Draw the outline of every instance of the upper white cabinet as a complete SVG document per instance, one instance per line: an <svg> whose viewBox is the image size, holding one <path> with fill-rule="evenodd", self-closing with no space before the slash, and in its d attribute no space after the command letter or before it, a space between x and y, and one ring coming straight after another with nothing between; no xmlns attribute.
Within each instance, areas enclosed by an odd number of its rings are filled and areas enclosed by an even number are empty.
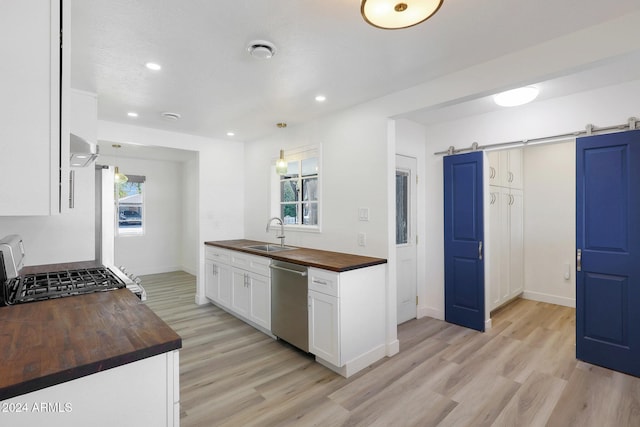
<svg viewBox="0 0 640 427"><path fill-rule="evenodd" d="M516 148L514 149L488 152L489 166L489 184L497 186L520 189L523 189L523 175L522 170L523 166L522 148Z"/></svg>
<svg viewBox="0 0 640 427"><path fill-rule="evenodd" d="M0 102L0 113L3 119L0 128L0 139L2 146L0 165L6 183L0 187L0 215L50 215L68 209L69 143L69 57L68 40L62 40L62 35L68 33L70 13L69 2L60 0L22 0L3 2L0 18L0 56L2 60L0 85L2 96Z"/></svg>

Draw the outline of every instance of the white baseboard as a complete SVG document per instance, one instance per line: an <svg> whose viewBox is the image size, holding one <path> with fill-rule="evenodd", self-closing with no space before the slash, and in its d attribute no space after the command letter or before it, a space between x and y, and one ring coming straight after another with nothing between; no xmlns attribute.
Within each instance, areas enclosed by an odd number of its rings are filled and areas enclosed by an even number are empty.
<svg viewBox="0 0 640 427"><path fill-rule="evenodd" d="M431 308L433 307L422 306L418 306L417 311L417 317L418 319L424 317L431 317L440 320L444 320L444 311L439 309Z"/></svg>
<svg viewBox="0 0 640 427"><path fill-rule="evenodd" d="M492 326L492 319L490 318L486 320L485 321L485 332L491 330Z"/></svg>
<svg viewBox="0 0 640 427"><path fill-rule="evenodd" d="M206 297L206 296L199 294L196 293L195 298L195 303L198 305L204 305L208 303L209 303L209 301Z"/></svg>
<svg viewBox="0 0 640 427"><path fill-rule="evenodd" d="M399 352L399 340L395 339L393 342L389 343L386 344L386 356L389 357L393 356Z"/></svg>
<svg viewBox="0 0 640 427"><path fill-rule="evenodd" d="M346 378L356 373L385 357L385 345L381 345L364 354L363 354L348 362L343 367L339 367L323 359L316 356L316 361L326 367Z"/></svg>
<svg viewBox="0 0 640 427"><path fill-rule="evenodd" d="M180 269L181 270L195 276L197 276L197 269L192 269L187 267L183 265Z"/></svg>
<svg viewBox="0 0 640 427"><path fill-rule="evenodd" d="M575 299L542 293L540 292L528 291L524 291L521 297L525 299L542 302L564 306L574 308L576 307L576 303Z"/></svg>

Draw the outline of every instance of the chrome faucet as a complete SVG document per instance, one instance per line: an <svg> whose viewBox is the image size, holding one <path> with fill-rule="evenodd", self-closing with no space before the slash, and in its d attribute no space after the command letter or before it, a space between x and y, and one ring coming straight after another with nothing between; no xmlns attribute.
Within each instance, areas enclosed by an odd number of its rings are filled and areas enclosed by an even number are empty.
<svg viewBox="0 0 640 427"><path fill-rule="evenodd" d="M280 239L280 246L283 247L284 245L284 241L285 237L284 232L284 226L283 221L281 218L277 217L272 217L268 222L266 227L266 231L268 232L271 224L274 220L278 221L280 225L280 235L276 235L276 238Z"/></svg>

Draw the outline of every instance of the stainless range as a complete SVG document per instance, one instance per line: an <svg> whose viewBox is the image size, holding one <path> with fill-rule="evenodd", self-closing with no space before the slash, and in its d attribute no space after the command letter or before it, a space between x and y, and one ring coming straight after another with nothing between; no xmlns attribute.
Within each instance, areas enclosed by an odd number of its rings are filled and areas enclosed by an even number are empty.
<svg viewBox="0 0 640 427"><path fill-rule="evenodd" d="M58 298L96 292L113 290L127 287L142 300L146 300L146 294L138 279L133 280L115 267L100 266L93 266L85 268L69 269L29 273L23 274L24 247L21 238L16 235L11 235L0 240L0 287L0 299L3 305L10 305Z"/></svg>

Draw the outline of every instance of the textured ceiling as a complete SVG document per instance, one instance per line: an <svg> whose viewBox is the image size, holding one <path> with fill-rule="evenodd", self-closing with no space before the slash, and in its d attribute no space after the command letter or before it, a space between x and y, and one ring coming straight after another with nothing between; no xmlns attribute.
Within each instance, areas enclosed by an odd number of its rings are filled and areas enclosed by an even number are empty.
<svg viewBox="0 0 640 427"><path fill-rule="evenodd" d="M232 1L208 0L75 0L72 4L72 87L98 93L100 119L133 124L229 140L225 132L233 130L237 140L251 140L275 131L275 122L285 121L293 125L372 99L425 82L440 76L612 19L640 8L639 0L617 0L609 2L590 0L500 0L484 1L446 0L438 13L423 24L405 30L385 31L367 25L360 16L358 0L236 0ZM248 41L264 38L276 44L278 52L272 59L263 61L250 57L246 50ZM411 118L427 122L443 117L436 112L423 112ZM148 60L162 64L162 71L152 73L143 66ZM182 114L180 121L168 121L159 115L166 111ZM314 96L321 93L328 97L325 103L314 102ZM127 111L138 111L138 119L127 118Z"/></svg>

